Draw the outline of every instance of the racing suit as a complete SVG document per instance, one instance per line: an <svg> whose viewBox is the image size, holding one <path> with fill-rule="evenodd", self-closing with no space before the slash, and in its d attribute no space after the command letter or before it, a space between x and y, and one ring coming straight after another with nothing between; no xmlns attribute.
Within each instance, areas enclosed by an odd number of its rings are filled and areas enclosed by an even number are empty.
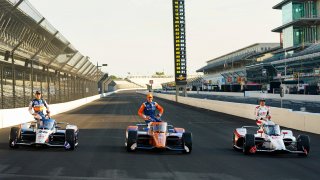
<svg viewBox="0 0 320 180"><path fill-rule="evenodd" d="M159 112L159 116L161 116L163 114L164 110L158 103L154 102L144 102L141 106L138 111L138 115L144 119L147 124L152 121L161 121L157 119L155 114L156 112L156 108Z"/></svg>
<svg viewBox="0 0 320 180"><path fill-rule="evenodd" d="M261 125L259 124L258 124L258 120L262 120L265 121L271 118L270 113L270 107L268 106L262 106L258 105L260 106L256 106L255 111L255 119L258 125Z"/></svg>
<svg viewBox="0 0 320 180"><path fill-rule="evenodd" d="M44 99L36 99L36 98L32 100L29 105L29 111L31 115L34 115L38 114L41 118L41 119L45 119L44 109L46 108L46 110L47 116L50 112L49 107L47 103ZM40 120L36 118L35 118L35 119Z"/></svg>

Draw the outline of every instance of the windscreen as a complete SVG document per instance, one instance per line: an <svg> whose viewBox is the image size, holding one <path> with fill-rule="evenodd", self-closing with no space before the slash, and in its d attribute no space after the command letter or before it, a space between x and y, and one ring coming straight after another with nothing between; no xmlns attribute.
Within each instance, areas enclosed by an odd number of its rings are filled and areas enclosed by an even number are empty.
<svg viewBox="0 0 320 180"><path fill-rule="evenodd" d="M265 125L263 126L264 132L265 134L270 135L280 135L280 129L279 125Z"/></svg>
<svg viewBox="0 0 320 180"><path fill-rule="evenodd" d="M153 131L156 132L166 132L167 130L167 123L156 123L152 125Z"/></svg>
<svg viewBox="0 0 320 180"><path fill-rule="evenodd" d="M41 120L40 125L40 129L45 129L52 130L54 127L55 121L51 119L44 119L46 120Z"/></svg>

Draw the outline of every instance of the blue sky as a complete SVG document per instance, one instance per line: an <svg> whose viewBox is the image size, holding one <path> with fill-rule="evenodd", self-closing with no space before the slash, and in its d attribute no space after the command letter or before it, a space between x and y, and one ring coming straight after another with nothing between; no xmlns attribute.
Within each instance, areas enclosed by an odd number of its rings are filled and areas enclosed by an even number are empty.
<svg viewBox="0 0 320 180"><path fill-rule="evenodd" d="M88 55L93 63L99 62L99 64L107 63L109 67L103 67L102 70L111 74L124 77L129 73L139 75L151 75L158 71L162 71L170 75L174 75L173 42L172 15L172 0L92 0L88 1L78 0L28 0L32 5L84 55ZM187 69L189 74L195 74L196 70L206 65L206 61L257 42L279 42L279 34L271 32L272 29L281 25L281 11L272 9L272 6L280 2L280 0L197 0L185 0L186 16Z"/></svg>

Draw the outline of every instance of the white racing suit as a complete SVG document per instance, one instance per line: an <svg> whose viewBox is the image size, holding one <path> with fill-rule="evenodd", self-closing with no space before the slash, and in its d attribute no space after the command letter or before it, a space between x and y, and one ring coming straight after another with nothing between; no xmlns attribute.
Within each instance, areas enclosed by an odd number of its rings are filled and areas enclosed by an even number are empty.
<svg viewBox="0 0 320 180"><path fill-rule="evenodd" d="M258 105L257 107L256 105L254 116L255 114L255 119L257 123L258 126L262 125L261 124L261 122L258 123L258 120L262 121L263 124L264 121L268 121L271 117L270 112L270 107L268 106L262 106Z"/></svg>

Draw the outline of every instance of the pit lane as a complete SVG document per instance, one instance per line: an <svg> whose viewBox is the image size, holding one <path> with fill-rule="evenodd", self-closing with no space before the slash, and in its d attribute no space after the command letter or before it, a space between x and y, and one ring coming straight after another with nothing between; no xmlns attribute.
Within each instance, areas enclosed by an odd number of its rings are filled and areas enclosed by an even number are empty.
<svg viewBox="0 0 320 180"><path fill-rule="evenodd" d="M125 130L128 126L142 121L137 115L137 111L145 97L132 91L117 93L68 112L54 116L56 120L78 125L80 129L79 146L75 151L65 151L59 148L41 148L25 147L14 150L8 148L8 135L11 128L0 129L0 179L222 179L226 180L241 179L318 179L320 163L320 135L305 133L311 137L311 153L309 157L305 158L292 154L270 154L262 153L251 156L246 156L232 149L231 144L232 132L234 128L244 125L254 125L254 122L246 119L192 107L165 100L154 98L158 103L164 107L165 111L163 119L178 127L182 127L193 133L193 151L190 155L174 152L140 151L132 153L127 153L124 147ZM294 136L303 132L294 131Z"/></svg>

